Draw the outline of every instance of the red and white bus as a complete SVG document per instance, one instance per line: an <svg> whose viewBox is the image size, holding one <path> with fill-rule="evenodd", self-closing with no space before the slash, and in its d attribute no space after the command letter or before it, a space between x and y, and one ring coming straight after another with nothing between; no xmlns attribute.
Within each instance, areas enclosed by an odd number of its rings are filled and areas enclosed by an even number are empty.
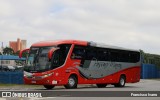
<svg viewBox="0 0 160 100"><path fill-rule="evenodd" d="M140 80L140 75L141 61L140 52L137 50L126 49L124 48L97 43L77 40L61 40L57 41L47 41L39 42L34 44L28 49L22 50L19 55L21 57L23 52L27 51L29 52L24 69L24 80L25 84L43 85L46 89L50 89L54 88L54 86L64 85L67 89L73 88L77 88L77 84L96 84L98 88L99 86L100 88L108 86L107 85L107 84L111 84L115 86L116 87L124 87L126 82L127 83L132 83L139 82Z"/></svg>

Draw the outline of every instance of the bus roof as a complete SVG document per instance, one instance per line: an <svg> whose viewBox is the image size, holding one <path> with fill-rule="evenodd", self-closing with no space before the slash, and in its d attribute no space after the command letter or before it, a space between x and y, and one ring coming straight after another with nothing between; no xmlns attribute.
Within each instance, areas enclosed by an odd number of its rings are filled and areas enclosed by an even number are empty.
<svg viewBox="0 0 160 100"><path fill-rule="evenodd" d="M43 41L35 43L31 46L36 47L49 46L56 46L60 44L75 44L80 45L87 46L87 41L75 40L57 40L53 41Z"/></svg>
<svg viewBox="0 0 160 100"><path fill-rule="evenodd" d="M132 51L141 52L138 50L130 49L116 46L111 45L107 45L103 43L89 42L88 42L90 46L99 47L103 48L116 49L121 50Z"/></svg>
<svg viewBox="0 0 160 100"><path fill-rule="evenodd" d="M38 42L33 44L32 47L36 47L51 46L56 46L62 44L73 44L85 46L102 47L101 48L117 49L122 50L132 51L136 51L139 52L139 50L129 49L121 47L109 45L107 45L103 43L98 43L90 41L91 42L87 41L75 40L58 40L52 41L54 40L50 41L44 41Z"/></svg>

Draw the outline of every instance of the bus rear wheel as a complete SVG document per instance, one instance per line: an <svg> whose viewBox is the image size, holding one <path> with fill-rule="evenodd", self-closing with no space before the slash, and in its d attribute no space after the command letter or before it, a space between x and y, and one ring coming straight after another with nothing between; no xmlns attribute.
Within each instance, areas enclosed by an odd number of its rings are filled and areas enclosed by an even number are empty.
<svg viewBox="0 0 160 100"><path fill-rule="evenodd" d="M126 77L123 75L121 75L121 76L118 83L113 85L116 87L124 87L126 82Z"/></svg>
<svg viewBox="0 0 160 100"><path fill-rule="evenodd" d="M96 84L98 88L103 88L107 86L107 84Z"/></svg>
<svg viewBox="0 0 160 100"><path fill-rule="evenodd" d="M43 86L47 89L52 89L56 86L52 85L45 85Z"/></svg>
<svg viewBox="0 0 160 100"><path fill-rule="evenodd" d="M72 89L77 88L77 84L78 82L76 76L73 75L69 77L67 85L65 85L63 86L67 89Z"/></svg>

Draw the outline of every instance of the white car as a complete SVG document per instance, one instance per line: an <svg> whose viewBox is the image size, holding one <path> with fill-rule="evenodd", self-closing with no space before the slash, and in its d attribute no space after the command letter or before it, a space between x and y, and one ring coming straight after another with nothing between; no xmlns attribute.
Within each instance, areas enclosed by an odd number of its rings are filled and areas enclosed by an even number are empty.
<svg viewBox="0 0 160 100"><path fill-rule="evenodd" d="M11 70L15 70L15 67L11 66L8 66L8 69Z"/></svg>

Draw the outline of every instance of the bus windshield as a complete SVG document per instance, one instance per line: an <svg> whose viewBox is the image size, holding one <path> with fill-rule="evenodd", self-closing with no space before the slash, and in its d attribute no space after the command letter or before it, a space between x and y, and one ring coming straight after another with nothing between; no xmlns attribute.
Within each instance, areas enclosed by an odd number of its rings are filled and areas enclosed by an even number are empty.
<svg viewBox="0 0 160 100"><path fill-rule="evenodd" d="M30 51L27 61L26 66L24 68L25 71L32 72L37 72L46 71L50 69L51 69L51 63L48 58L48 53L51 48L55 48L53 47L42 47L36 48L38 47L32 47L30 50Z"/></svg>
<svg viewBox="0 0 160 100"><path fill-rule="evenodd" d="M71 46L70 44L61 44L63 45L48 47L31 47L28 58L27 59L25 67L24 65L24 70L28 72L42 72L54 69L61 66L65 63L67 55ZM53 53L52 57L49 61L48 54L49 50L53 49L51 48L57 48L59 49L54 52Z"/></svg>

